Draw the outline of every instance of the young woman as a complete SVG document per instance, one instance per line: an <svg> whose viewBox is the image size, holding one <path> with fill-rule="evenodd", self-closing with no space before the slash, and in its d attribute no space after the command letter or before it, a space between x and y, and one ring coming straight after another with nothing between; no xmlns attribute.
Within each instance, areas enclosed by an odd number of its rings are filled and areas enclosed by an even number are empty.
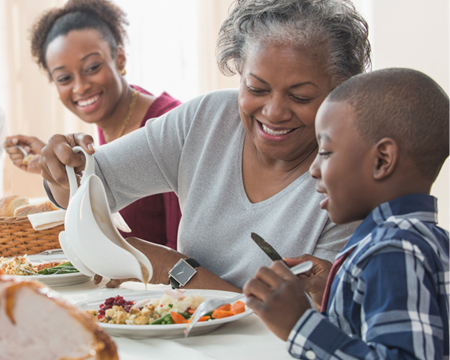
<svg viewBox="0 0 450 360"><path fill-rule="evenodd" d="M44 13L33 26L31 47L32 53L38 65L48 73L49 78L55 85L64 106L85 122L97 125L99 133L100 145L111 142L145 125L147 120L158 117L176 107L181 103L165 92L156 96L137 86L129 85L125 78L126 58L124 48L126 33L124 26L128 24L124 12L112 3L105 0L70 0L62 8L54 8ZM171 192L144 197L119 211L133 232L122 235L136 237L176 249L177 232L181 214L176 195ZM39 156L45 143L34 136L9 136L5 144L5 148L14 164L25 171L40 174ZM26 166L23 162L23 155L15 145L23 146L29 154L35 155ZM135 158L138 167L141 159Z"/></svg>

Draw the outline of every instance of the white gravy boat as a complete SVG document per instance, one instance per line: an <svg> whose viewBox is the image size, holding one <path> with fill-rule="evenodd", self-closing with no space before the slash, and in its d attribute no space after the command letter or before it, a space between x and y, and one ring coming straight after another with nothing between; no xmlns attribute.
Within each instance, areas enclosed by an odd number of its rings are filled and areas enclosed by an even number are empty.
<svg viewBox="0 0 450 360"><path fill-rule="evenodd" d="M66 171L68 176L70 188L70 198L65 217L65 230L60 237L60 244L65 254L75 267L83 273L91 276L95 274L114 279L139 278L145 285L151 280L153 273L152 265L145 255L125 241L115 226L109 207L104 187L99 177L95 175L95 163L93 157L85 152L81 147L73 147L74 152L83 152L86 158L86 167L79 187L78 187L74 169L66 165Z"/></svg>

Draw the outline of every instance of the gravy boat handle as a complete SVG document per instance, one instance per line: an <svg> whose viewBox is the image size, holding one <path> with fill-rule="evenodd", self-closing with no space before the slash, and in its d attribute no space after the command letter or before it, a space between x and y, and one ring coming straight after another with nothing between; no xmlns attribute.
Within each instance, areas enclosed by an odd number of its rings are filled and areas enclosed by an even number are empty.
<svg viewBox="0 0 450 360"><path fill-rule="evenodd" d="M89 154L80 146L77 146L72 149L74 153L83 152L85 156L86 162L85 169L81 181L81 183L91 175L95 174L95 164L93 156ZM70 194L69 201L71 200L77 190L78 186L75 173L74 168L66 165L66 172L68 177L70 190Z"/></svg>

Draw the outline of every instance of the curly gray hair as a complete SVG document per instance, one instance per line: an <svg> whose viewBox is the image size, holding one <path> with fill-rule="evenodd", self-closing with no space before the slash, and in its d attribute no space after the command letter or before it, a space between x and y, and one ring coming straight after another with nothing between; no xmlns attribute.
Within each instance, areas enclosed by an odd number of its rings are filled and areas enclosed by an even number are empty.
<svg viewBox="0 0 450 360"><path fill-rule="evenodd" d="M356 10L351 2L347 0L237 0L234 8L220 28L217 46L217 62L222 73L226 75L242 74L246 51L249 44L256 41L271 44L287 44L323 55L324 63L332 79L333 88L354 75L362 73L371 66L370 54L371 48L368 38L368 24Z"/></svg>

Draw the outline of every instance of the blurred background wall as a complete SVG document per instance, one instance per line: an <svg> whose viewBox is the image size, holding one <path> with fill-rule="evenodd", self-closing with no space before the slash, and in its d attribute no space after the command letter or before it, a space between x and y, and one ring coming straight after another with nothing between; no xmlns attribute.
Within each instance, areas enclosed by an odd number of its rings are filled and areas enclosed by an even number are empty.
<svg viewBox="0 0 450 360"><path fill-rule="evenodd" d="M215 63L215 44L219 27L234 0L114 0L127 13L130 24L128 28L129 42L126 46L127 60L127 77L130 84L137 84L158 95L164 90L184 102L200 94L216 89L239 86L238 76L227 78L220 74ZM84 131L96 136L95 127L86 125L77 119L60 104L56 91L43 72L33 63L30 55L29 30L36 16L46 9L63 4L66 0L0 0L0 108L4 109L8 134L18 134L35 135L46 141L53 133L66 133ZM439 83L449 93L449 30L450 7L448 0L430 0L426 2L415 0L355 0L354 4L369 22L371 43L373 48L373 70L389 67L409 67L425 72ZM44 197L40 176L27 174L15 168L8 159L4 159L3 179L0 183L0 195L19 194L31 197ZM449 166L447 161L432 190L433 195L438 197L440 225L449 230Z"/></svg>

